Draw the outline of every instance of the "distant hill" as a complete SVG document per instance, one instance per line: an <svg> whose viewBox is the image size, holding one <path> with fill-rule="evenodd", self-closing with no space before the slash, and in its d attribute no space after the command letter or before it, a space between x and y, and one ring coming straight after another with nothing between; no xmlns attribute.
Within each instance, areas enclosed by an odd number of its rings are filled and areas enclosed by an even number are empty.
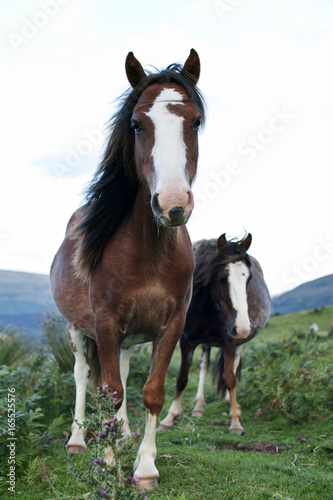
<svg viewBox="0 0 333 500"><path fill-rule="evenodd" d="M58 312L52 298L48 275L9 271L0 271L0 331L8 327L27 333L28 337L37 338L41 332L41 323L46 313ZM282 314L329 305L333 305L333 274L301 285L294 289L272 299L272 314L278 313Z"/></svg>
<svg viewBox="0 0 333 500"><path fill-rule="evenodd" d="M284 314L292 312L298 312L302 310L318 308L322 306L333 305L333 274L302 284L295 288L276 297L272 298L272 305L271 314L279 313Z"/></svg>
<svg viewBox="0 0 333 500"><path fill-rule="evenodd" d="M13 328L18 331L24 331L30 337L37 338L41 331L41 323L45 314L57 310L52 298L49 281L49 276L47 275L10 271L0 271L0 330L7 328Z"/></svg>

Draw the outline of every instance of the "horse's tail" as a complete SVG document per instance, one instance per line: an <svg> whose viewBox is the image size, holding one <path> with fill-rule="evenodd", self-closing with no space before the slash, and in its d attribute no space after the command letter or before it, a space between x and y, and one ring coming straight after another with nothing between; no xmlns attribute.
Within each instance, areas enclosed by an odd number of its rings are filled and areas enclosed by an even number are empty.
<svg viewBox="0 0 333 500"><path fill-rule="evenodd" d="M86 342L86 350L87 362L90 368L90 375L89 377L92 384L95 393L97 387L101 385L101 370L100 365L97 348L97 345L94 339L87 337Z"/></svg>
<svg viewBox="0 0 333 500"><path fill-rule="evenodd" d="M217 354L214 363L212 371L212 379L213 385L216 385L216 391L218 395L224 396L226 392L227 388L225 384L224 377L224 365L225 367L224 358L224 353L222 347ZM237 381L239 382L241 378L242 359L241 358L237 368L236 375Z"/></svg>

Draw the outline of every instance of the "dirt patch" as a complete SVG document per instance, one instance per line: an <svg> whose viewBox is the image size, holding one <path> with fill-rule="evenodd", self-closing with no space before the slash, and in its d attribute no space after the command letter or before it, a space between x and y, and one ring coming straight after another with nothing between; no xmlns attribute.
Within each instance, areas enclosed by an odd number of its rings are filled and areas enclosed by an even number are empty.
<svg viewBox="0 0 333 500"><path fill-rule="evenodd" d="M228 449L236 451L253 451L272 454L277 454L283 452L279 445L274 444L266 442L259 442L253 445L248 445L240 443L236 445L229 443L225 443L221 445L216 446L216 450Z"/></svg>

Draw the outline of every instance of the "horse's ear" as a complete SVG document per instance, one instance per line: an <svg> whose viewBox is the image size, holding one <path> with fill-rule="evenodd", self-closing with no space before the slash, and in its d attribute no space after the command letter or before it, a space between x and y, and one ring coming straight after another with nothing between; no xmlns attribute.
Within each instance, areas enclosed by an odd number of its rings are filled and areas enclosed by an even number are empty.
<svg viewBox="0 0 333 500"><path fill-rule="evenodd" d="M129 52L126 58L125 66L126 72L127 77L129 82L133 88L140 83L146 78L146 75L141 64L140 63L135 57L133 53L134 52Z"/></svg>
<svg viewBox="0 0 333 500"><path fill-rule="evenodd" d="M244 251L245 251L246 253L250 246L252 241L252 236L250 232L247 236L240 244Z"/></svg>
<svg viewBox="0 0 333 500"><path fill-rule="evenodd" d="M217 247L218 251L220 251L224 249L227 244L226 234L224 233L218 238L217 243Z"/></svg>
<svg viewBox="0 0 333 500"><path fill-rule="evenodd" d="M192 48L189 56L184 64L182 71L182 73L187 74L191 78L194 83L195 86L200 76L200 60L198 55L196 51Z"/></svg>

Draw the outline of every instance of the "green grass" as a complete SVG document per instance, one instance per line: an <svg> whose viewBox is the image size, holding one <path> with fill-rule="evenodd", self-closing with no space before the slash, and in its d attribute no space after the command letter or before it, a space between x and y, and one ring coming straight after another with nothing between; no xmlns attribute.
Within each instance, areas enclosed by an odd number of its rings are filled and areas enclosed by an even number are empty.
<svg viewBox="0 0 333 500"><path fill-rule="evenodd" d="M158 455L156 461L160 476L158 489L147 494L148 499L180 500L233 499L310 500L333 499L333 338L329 333L333 318L333 307L326 307L318 312L306 312L272 317L267 328L252 341L244 352L244 364L242 378L238 390L238 400L242 407L242 422L246 433L242 436L228 434L228 409L222 400L216 397L208 375L205 392L206 402L204 418L198 419L191 416L192 403L197 387L200 348L196 351L188 386L184 394L183 412L173 430L157 434ZM66 498L93 498L83 496L89 491L69 473L65 457L63 432L70 429L70 407L67 412L61 407L65 419L62 428L47 445L35 449L30 461L20 473L16 485L16 494L27 500ZM133 431L139 426L143 432L145 419L140 390L147 376L149 358L142 346L135 355L132 372L129 379L130 419ZM174 394L180 357L180 353L177 347L168 371L166 382L166 402L160 418L165 416ZM124 475L130 475L138 444L132 444L124 458ZM309 327L315 321L319 327L319 336L308 335ZM2 498L12 498L2 483ZM59 398L61 378L57 371L57 398ZM15 384L23 383L16 373ZM35 386L42 392L40 379ZM64 394L68 394L69 386L67 381ZM53 404L51 418L56 416Z"/></svg>

